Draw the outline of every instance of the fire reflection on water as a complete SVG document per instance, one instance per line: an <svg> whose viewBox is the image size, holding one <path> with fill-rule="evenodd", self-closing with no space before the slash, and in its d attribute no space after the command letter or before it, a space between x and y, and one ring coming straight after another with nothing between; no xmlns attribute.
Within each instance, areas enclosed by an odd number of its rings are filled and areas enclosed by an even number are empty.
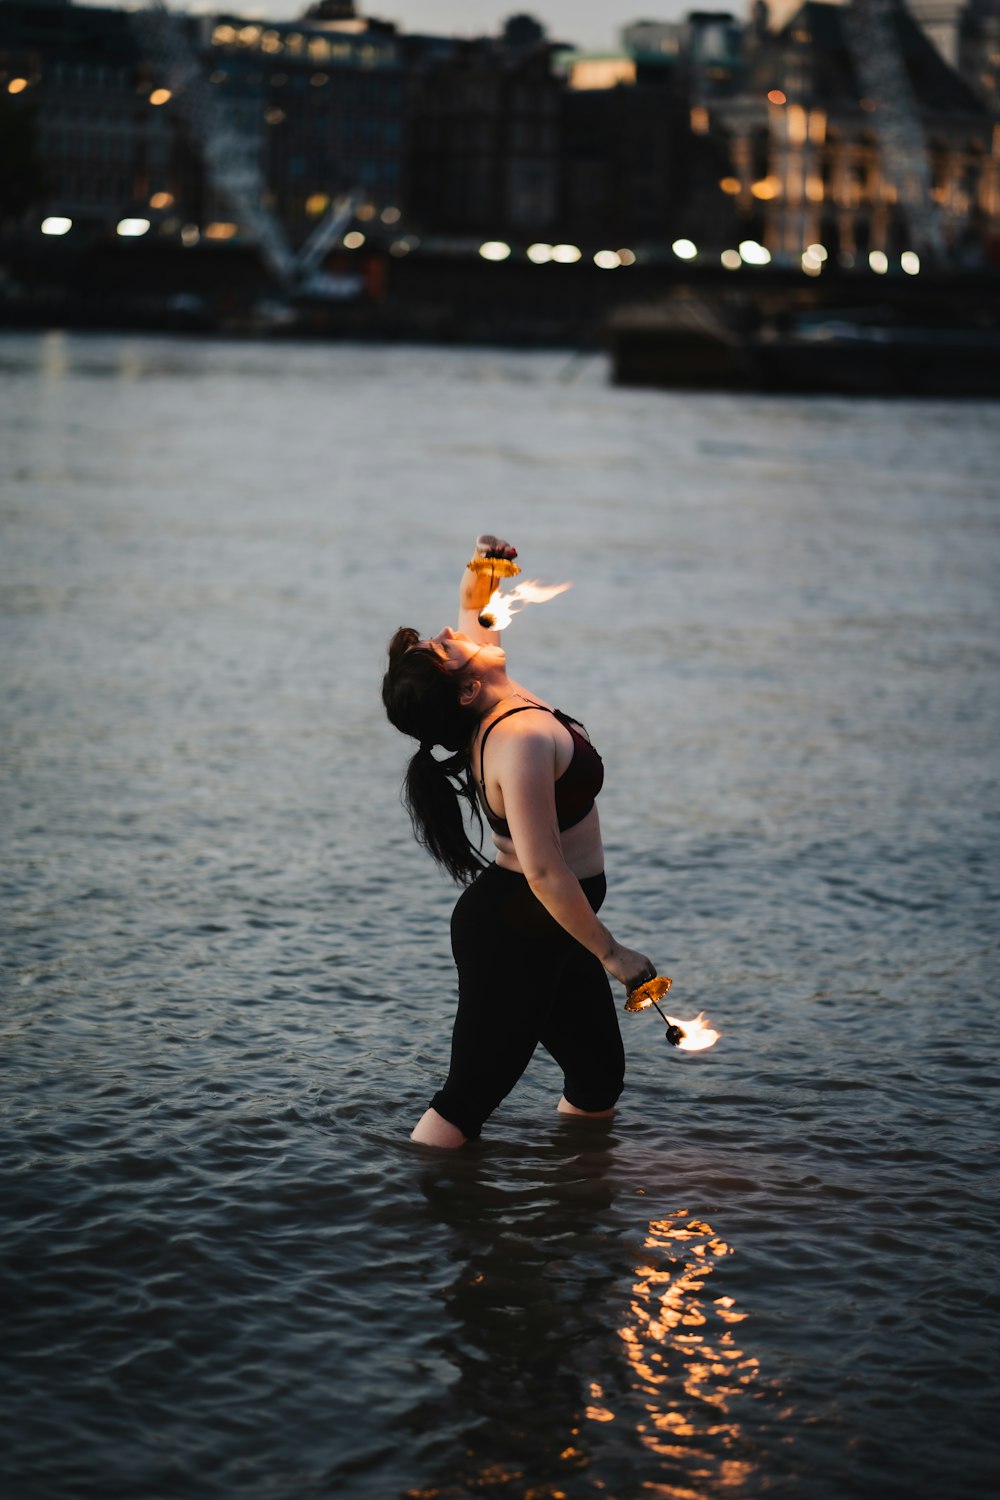
<svg viewBox="0 0 1000 1500"><path fill-rule="evenodd" d="M765 1394L756 1359L745 1353L736 1329L746 1316L709 1279L733 1250L707 1223L680 1209L643 1226L634 1219L635 1199L621 1216L610 1148L577 1155L535 1156L499 1187L487 1159L437 1165L420 1180L433 1224L447 1228L440 1327L427 1351L427 1362L443 1360L458 1378L420 1393L405 1421L428 1445L428 1469L421 1482L404 1491L407 1500L455 1500L482 1495L494 1500L674 1500L709 1500L759 1479L746 1431L745 1400Z"/></svg>
<svg viewBox="0 0 1000 1500"><path fill-rule="evenodd" d="M728 1295L712 1298L706 1283L721 1259L733 1253L730 1246L715 1234L710 1225L680 1210L650 1224L644 1249L661 1253L637 1267L627 1321L619 1330L635 1391L646 1414L635 1426L641 1444L660 1459L684 1465L678 1483L663 1482L644 1486L645 1493L667 1500L700 1500L705 1495L745 1484L754 1466L736 1455L743 1436L731 1404L758 1380L759 1361L738 1346L736 1328L745 1318ZM611 1421L615 1415L602 1402L603 1391L595 1383L590 1389L592 1404L587 1413L594 1421Z"/></svg>

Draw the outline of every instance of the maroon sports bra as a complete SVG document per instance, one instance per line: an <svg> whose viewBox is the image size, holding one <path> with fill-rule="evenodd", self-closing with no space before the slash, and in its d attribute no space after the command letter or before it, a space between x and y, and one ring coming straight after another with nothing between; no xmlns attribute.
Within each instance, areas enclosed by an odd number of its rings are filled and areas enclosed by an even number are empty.
<svg viewBox="0 0 1000 1500"><path fill-rule="evenodd" d="M573 739L574 751L569 766L555 781L555 800L558 827L561 833L581 822L593 808L595 800L603 785L604 771L601 757L594 747L574 726L579 723L560 711L540 704L531 704L507 710L489 725L484 733L480 753L480 793L486 820L493 831L504 837L510 838L509 824L492 812L487 799L484 770L486 742L494 727L508 717L534 709L552 713L569 731Z"/></svg>

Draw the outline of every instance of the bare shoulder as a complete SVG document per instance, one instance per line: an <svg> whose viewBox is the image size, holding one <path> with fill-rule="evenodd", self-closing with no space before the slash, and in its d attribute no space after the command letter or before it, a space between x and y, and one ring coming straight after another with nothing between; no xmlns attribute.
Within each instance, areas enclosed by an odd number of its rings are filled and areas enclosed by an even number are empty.
<svg viewBox="0 0 1000 1500"><path fill-rule="evenodd" d="M517 766L551 765L559 742L560 725L553 715L541 706L542 711L517 713L499 724L490 742L490 749L495 751L498 771Z"/></svg>

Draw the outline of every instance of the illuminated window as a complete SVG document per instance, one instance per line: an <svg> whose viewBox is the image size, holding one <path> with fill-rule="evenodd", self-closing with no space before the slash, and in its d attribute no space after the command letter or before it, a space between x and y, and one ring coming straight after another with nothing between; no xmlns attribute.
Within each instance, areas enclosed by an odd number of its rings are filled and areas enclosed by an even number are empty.
<svg viewBox="0 0 1000 1500"><path fill-rule="evenodd" d="M636 65L633 58L608 58L579 59L571 63L569 83L573 90L582 91L610 89L623 84L633 84L636 79Z"/></svg>
<svg viewBox="0 0 1000 1500"><path fill-rule="evenodd" d="M804 144L807 134L807 118L805 109L798 105L789 106L786 117L787 121L788 137L791 144L796 145Z"/></svg>

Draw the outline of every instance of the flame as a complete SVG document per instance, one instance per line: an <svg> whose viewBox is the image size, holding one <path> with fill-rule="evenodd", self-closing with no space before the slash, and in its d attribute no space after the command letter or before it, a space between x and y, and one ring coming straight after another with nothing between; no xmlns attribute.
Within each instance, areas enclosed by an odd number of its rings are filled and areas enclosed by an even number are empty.
<svg viewBox="0 0 1000 1500"><path fill-rule="evenodd" d="M481 614L490 616L493 622L492 629L502 630L509 625L514 614L526 605L547 602L572 587L570 582L551 585L544 585L535 580L528 580L517 584L509 593L503 594L499 586L493 593Z"/></svg>
<svg viewBox="0 0 1000 1500"><path fill-rule="evenodd" d="M676 1026L685 1034L677 1044L679 1050L694 1051L705 1050L713 1046L719 1039L720 1033L712 1028L704 1019L704 1012L700 1012L696 1017L690 1020L679 1019L668 1015L666 1020L671 1024Z"/></svg>

